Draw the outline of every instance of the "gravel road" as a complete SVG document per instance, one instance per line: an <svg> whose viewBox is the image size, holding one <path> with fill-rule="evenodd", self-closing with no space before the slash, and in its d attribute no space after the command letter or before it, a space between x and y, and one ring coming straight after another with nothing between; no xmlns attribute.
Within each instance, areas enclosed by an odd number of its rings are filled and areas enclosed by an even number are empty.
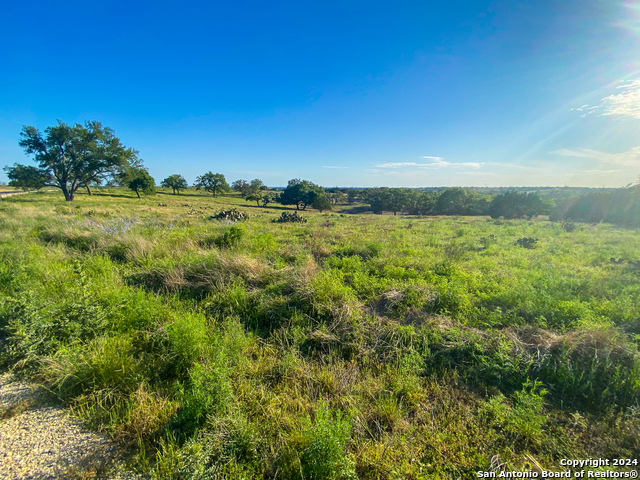
<svg viewBox="0 0 640 480"><path fill-rule="evenodd" d="M37 386L15 380L11 373L0 375L0 478L8 480L37 479L134 479L143 478L132 474L126 473L118 459L116 445L104 436L86 430L79 421L71 417L66 410L51 403L45 391Z"/></svg>

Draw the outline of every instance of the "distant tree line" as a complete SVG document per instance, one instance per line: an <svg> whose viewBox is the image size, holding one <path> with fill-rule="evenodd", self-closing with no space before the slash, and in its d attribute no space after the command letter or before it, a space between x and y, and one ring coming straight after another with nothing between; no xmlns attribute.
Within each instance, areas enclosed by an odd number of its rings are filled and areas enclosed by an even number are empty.
<svg viewBox="0 0 640 480"><path fill-rule="evenodd" d="M550 216L551 220L562 220L594 223L603 222L625 226L640 227L640 185L628 187L609 191L591 193L575 198L571 198L559 203Z"/></svg>
<svg viewBox="0 0 640 480"><path fill-rule="evenodd" d="M497 195L481 194L473 190L458 187L448 188L439 191L384 187L377 188L347 191L346 196L349 203L359 201L369 204L374 213L390 212L394 214L403 213L414 215L489 215L495 218L503 217L508 219L527 218L549 213L554 204L552 200L543 198L535 193L508 191L503 194Z"/></svg>
<svg viewBox="0 0 640 480"><path fill-rule="evenodd" d="M603 222L631 226L640 226L640 185L626 188L593 192L577 197L559 199L557 207L550 197L528 192L522 189L512 189L496 195L458 187L439 189L378 188L356 189L323 188L307 180L292 179L282 191L270 189L259 179L249 180L236 180L230 187L223 174L210 171L197 177L193 186L215 196L235 191L248 201L264 207L272 203L295 205L297 210L305 210L309 207L320 211L331 210L334 205L345 202L352 204L359 202L370 205L374 213L405 213L413 215L489 215L494 218L518 219L550 214L550 219L591 222ZM22 127L19 144L27 155L33 155L36 166L16 164L4 168L9 179L9 185L27 190L38 190L46 186L59 188L67 201L73 201L79 188L86 189L88 194L92 194L91 188L102 185L126 187L135 192L140 199L140 193L155 194L156 182L145 167L136 150L124 146L113 130L96 121L72 125L59 121L57 125L48 127L42 132L31 126ZM183 175L173 174L163 180L160 186L171 189L175 195L189 187Z"/></svg>

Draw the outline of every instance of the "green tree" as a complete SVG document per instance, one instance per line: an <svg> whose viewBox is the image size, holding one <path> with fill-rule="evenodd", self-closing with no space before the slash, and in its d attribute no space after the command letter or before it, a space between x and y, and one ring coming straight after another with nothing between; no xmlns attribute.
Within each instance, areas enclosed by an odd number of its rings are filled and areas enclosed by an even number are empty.
<svg viewBox="0 0 640 480"><path fill-rule="evenodd" d="M263 195L262 191L258 190L257 191L249 193L249 194L245 196L245 200L250 201L255 201L259 207L260 203L263 199Z"/></svg>
<svg viewBox="0 0 640 480"><path fill-rule="evenodd" d="M323 197L326 198L326 194L322 188L306 180L294 179L289 181L287 187L280 196L280 203L284 205L296 205L296 209L299 210L302 206L302 210L306 210L306 207L315 201L320 202L319 197ZM319 205L323 205L323 203L316 203Z"/></svg>
<svg viewBox="0 0 640 480"><path fill-rule="evenodd" d="M23 127L19 144L25 151L27 155L33 155L42 179L44 179L44 186L53 186L61 189L67 201L73 201L78 188L98 184L106 179L115 177L133 163L140 162L137 156L138 152L130 148L126 148L116 136L113 130L96 121L88 121L83 124L69 125L59 121L57 125L45 128L44 134L31 125ZM19 177L21 164L6 168L8 176ZM32 175L33 171L28 172Z"/></svg>
<svg viewBox="0 0 640 480"><path fill-rule="evenodd" d="M429 191L413 191L410 197L409 205L407 207L408 213L414 215L428 215L432 213L437 199L437 194Z"/></svg>
<svg viewBox="0 0 640 480"><path fill-rule="evenodd" d="M410 191L407 189L395 188L390 190L389 203L388 208L395 216L399 212L403 212L407 207L410 203Z"/></svg>
<svg viewBox="0 0 640 480"><path fill-rule="evenodd" d="M245 196L247 191L249 187L249 183L246 180L240 179L238 180L237 180L232 183L231 188L235 191L239 193L243 196Z"/></svg>
<svg viewBox="0 0 640 480"><path fill-rule="evenodd" d="M214 197L219 193L225 193L231 190L223 174L217 173L208 172L196 178L195 186L197 190L203 189L204 190L212 193Z"/></svg>
<svg viewBox="0 0 640 480"><path fill-rule="evenodd" d="M166 178L162 181L161 186L165 188L170 188L173 190L173 194L179 194L180 190L184 190L184 189L188 188L188 184L185 178L178 174L173 174Z"/></svg>
<svg viewBox="0 0 640 480"><path fill-rule="evenodd" d="M328 197L333 205L335 205L345 200L346 196L342 191L336 189L332 192L328 194Z"/></svg>
<svg viewBox="0 0 640 480"><path fill-rule="evenodd" d="M276 192L268 191L264 193L261 200L263 208L264 207L266 207L269 203L278 202L279 200L279 196Z"/></svg>
<svg viewBox="0 0 640 480"><path fill-rule="evenodd" d="M38 168L33 166L28 166L16 164L12 167L5 167L4 169L7 173L9 180L9 186L20 188L25 191L34 190L39 190L52 180Z"/></svg>
<svg viewBox="0 0 640 480"><path fill-rule="evenodd" d="M381 188L376 188L367 190L364 197L366 202L370 204L373 212L377 214L381 214L385 211L389 211L391 202L391 192L389 188L385 187Z"/></svg>
<svg viewBox="0 0 640 480"><path fill-rule="evenodd" d="M471 190L458 187L444 189L438 197L434 209L435 215L485 215L488 213L491 197L485 194L480 194Z"/></svg>
<svg viewBox="0 0 640 480"><path fill-rule="evenodd" d="M507 219L528 218L549 212L553 205L548 201L543 200L537 193L528 193L524 192L520 193L514 190L510 190L503 194L498 195L494 197L489 208L489 215L493 218L503 217Z"/></svg>
<svg viewBox="0 0 640 480"><path fill-rule="evenodd" d="M264 190L268 187L265 186L263 181L259 179L253 179L249 184L249 188L251 191L260 190Z"/></svg>
<svg viewBox="0 0 640 480"><path fill-rule="evenodd" d="M146 194L155 194L155 180L150 175L146 169L142 168L132 168L129 172L128 188L136 192L138 198L141 198L140 193L141 191Z"/></svg>
<svg viewBox="0 0 640 480"><path fill-rule="evenodd" d="M318 211L330 210L332 209L332 205L330 200L324 192L312 191L308 193L308 203L315 209L320 210Z"/></svg>
<svg viewBox="0 0 640 480"><path fill-rule="evenodd" d="M268 203L272 200L265 198L267 197L266 193L267 189L262 180L258 179L253 179L250 183L244 182L241 186L242 190L241 191L243 195L247 201L256 201L259 207L261 202L265 203L264 202Z"/></svg>

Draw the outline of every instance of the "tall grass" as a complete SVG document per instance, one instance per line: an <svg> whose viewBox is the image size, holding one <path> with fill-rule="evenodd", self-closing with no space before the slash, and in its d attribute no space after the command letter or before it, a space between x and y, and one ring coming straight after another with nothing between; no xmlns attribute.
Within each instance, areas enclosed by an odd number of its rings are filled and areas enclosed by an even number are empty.
<svg viewBox="0 0 640 480"><path fill-rule="evenodd" d="M640 232L603 225L578 225L570 231L556 223L457 217L441 218L306 213L307 223L276 223L282 210L252 207L236 197L207 198L189 194L136 201L126 192L105 190L91 197L83 195L71 206L48 194L25 195L0 202L0 292L1 364L48 386L93 428L105 430L131 452L133 467L156 478L390 479L401 478L467 478L496 464L518 469L533 465L556 469L561 458L630 457L638 456L640 367L638 349L640 330ZM233 206L250 214L242 225L214 220L217 212ZM537 238L533 248L522 248L521 238Z"/></svg>

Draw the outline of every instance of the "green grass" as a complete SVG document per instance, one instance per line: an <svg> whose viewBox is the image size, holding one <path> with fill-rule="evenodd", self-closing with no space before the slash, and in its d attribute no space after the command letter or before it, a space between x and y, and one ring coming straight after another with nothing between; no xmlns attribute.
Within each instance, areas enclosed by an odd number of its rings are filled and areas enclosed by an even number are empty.
<svg viewBox="0 0 640 480"><path fill-rule="evenodd" d="M131 467L155 478L393 479L475 478L475 471L489 469L496 460L510 468L559 468L560 458L636 458L640 452L640 354L640 269L640 230L577 223L573 232L546 220L497 221L482 217L418 217L348 213L355 207L340 205L332 213L302 212L307 223L275 223L287 207L258 207L234 195L214 197L196 192L135 198L135 193L117 189L98 189L93 196L81 195L71 204L50 192L10 197L0 202L0 325L4 337L0 357L3 366L47 385L93 428L106 431L131 453ZM250 218L236 223L210 219L221 210L233 207L246 212ZM527 249L517 243L522 237L538 239Z"/></svg>

